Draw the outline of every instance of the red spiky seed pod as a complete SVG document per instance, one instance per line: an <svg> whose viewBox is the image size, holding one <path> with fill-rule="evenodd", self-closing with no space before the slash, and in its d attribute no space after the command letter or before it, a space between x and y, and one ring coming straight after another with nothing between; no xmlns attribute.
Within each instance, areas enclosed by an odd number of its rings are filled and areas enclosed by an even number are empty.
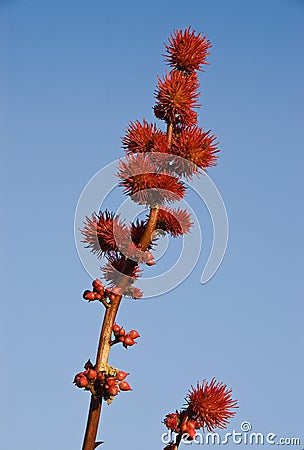
<svg viewBox="0 0 304 450"><path fill-rule="evenodd" d="M180 432L180 417L179 413L169 413L171 414L167 414L163 422L167 428L178 433Z"/></svg>
<svg viewBox="0 0 304 450"><path fill-rule="evenodd" d="M207 37L200 33L196 35L195 30L191 30L191 26L184 30L175 30L173 34L171 34L168 41L168 46L166 43L166 60L168 64L177 69L191 74L194 70L201 70L201 65L208 64L206 59L209 54L209 49L211 48L211 44Z"/></svg>
<svg viewBox="0 0 304 450"><path fill-rule="evenodd" d="M84 224L84 228L80 231L84 237L83 242L88 245L85 246L91 249L92 252L96 254L98 258L102 257L105 254L110 254L113 252L118 251L121 245L125 240L128 233L125 224L119 220L119 216L115 216L115 214L106 210L106 211L98 213L93 213L91 218L86 217L86 221Z"/></svg>
<svg viewBox="0 0 304 450"><path fill-rule="evenodd" d="M218 145L215 135L212 135L210 130L205 132L202 128L195 126L191 128L183 129L174 137L172 145L172 153L178 156L172 163L172 170L181 176L192 178L193 175L198 173L200 169L204 171L209 167L217 165L216 164L219 151L217 147Z"/></svg>
<svg viewBox="0 0 304 450"><path fill-rule="evenodd" d="M133 242L137 247L139 243L142 236L145 231L147 225L147 221L145 220L141 220L137 219L136 221L131 223L131 237Z"/></svg>
<svg viewBox="0 0 304 450"><path fill-rule="evenodd" d="M121 391L127 391L132 390L132 389L129 384L129 383L125 381L121 381L119 384L119 387Z"/></svg>
<svg viewBox="0 0 304 450"><path fill-rule="evenodd" d="M179 124L183 126L190 127L194 126L197 122L197 114L191 109L200 106L197 102L199 95L197 91L199 85L198 82L197 76L194 74L187 76L178 71L171 71L162 79L158 79L158 88L155 95L157 102L154 108L154 112L156 117L169 123L173 123L175 125Z"/></svg>
<svg viewBox="0 0 304 450"><path fill-rule="evenodd" d="M111 286L116 287L119 285L124 275L123 274L126 262L126 258L121 256L116 255L108 258L108 262L102 269L104 274L104 278L108 281ZM129 274L129 277L135 279L139 277L141 271L137 265L132 269L132 273ZM107 288L105 292L108 292L107 296L111 294L111 290Z"/></svg>
<svg viewBox="0 0 304 450"><path fill-rule="evenodd" d="M119 371L116 376L116 377L118 381L122 381L130 374L128 373L123 371Z"/></svg>
<svg viewBox="0 0 304 450"><path fill-rule="evenodd" d="M186 401L188 406L187 409L188 414L197 422L198 426L204 430L205 428L210 432L212 432L214 428L225 428L228 422L228 419L232 417L236 413L230 409L237 408L237 401L231 399L231 389L228 390L226 385L222 383L217 383L213 377L209 385L205 379L201 386L198 382L195 389L192 385L192 390L187 394Z"/></svg>
<svg viewBox="0 0 304 450"><path fill-rule="evenodd" d="M185 194L185 186L180 180L163 170L160 172L157 165L153 159L153 154L146 153L128 156L125 161L120 161L118 177L121 179L120 185L125 187L124 192L131 197L134 202L141 204L148 204L152 206L163 204L165 202L173 202L181 199Z"/></svg>
<svg viewBox="0 0 304 450"><path fill-rule="evenodd" d="M130 330L132 331L128 332L128 334L132 339L136 339L136 338L140 337L140 336L137 330Z"/></svg>
<svg viewBox="0 0 304 450"><path fill-rule="evenodd" d="M191 215L185 210L179 208L175 210L168 208L163 208L159 210L157 222L157 228L171 234L172 237L178 237L189 232L193 224L191 221Z"/></svg>

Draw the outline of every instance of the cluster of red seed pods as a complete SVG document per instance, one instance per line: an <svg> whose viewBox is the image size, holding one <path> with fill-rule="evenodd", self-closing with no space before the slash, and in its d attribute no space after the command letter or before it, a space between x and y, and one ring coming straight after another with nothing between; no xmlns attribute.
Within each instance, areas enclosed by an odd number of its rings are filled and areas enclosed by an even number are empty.
<svg viewBox="0 0 304 450"><path fill-rule="evenodd" d="M115 302L117 298L117 296L121 295L121 289L117 287L111 288L113 289L105 288L102 284L102 283L99 279L95 279L92 283L93 290L92 291L88 290L84 290L83 297L85 300L92 301L96 300L103 301Z"/></svg>
<svg viewBox="0 0 304 450"><path fill-rule="evenodd" d="M125 379L129 374L129 373L110 367L110 366L105 370L97 372L89 359L84 366L85 371L75 374L74 383L77 387L91 391L91 393L97 397L101 398L101 397L108 401L113 399L120 391L127 391L132 390L129 384Z"/></svg>
<svg viewBox="0 0 304 450"><path fill-rule="evenodd" d="M119 326L118 324L114 324L112 330L115 338L112 342L112 344L121 342L125 348L132 346L138 342L134 341L140 336L137 330L132 330L127 333L124 328Z"/></svg>
<svg viewBox="0 0 304 450"><path fill-rule="evenodd" d="M167 428L177 433L183 434L187 434L187 440L193 440L196 434L195 428L199 428L199 424L194 420L189 420L189 417L183 412L177 412L175 413L171 413L166 416L164 420L164 424L165 424ZM170 447L168 445L168 450Z"/></svg>

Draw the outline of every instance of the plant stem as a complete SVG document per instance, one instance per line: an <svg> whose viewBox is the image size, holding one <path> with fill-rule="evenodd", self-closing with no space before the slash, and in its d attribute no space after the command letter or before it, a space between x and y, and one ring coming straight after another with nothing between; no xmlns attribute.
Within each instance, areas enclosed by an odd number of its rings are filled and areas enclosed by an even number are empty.
<svg viewBox="0 0 304 450"><path fill-rule="evenodd" d="M108 362L109 354L111 346L111 338L112 330L122 297L121 295L117 295L115 302L111 303L105 312L99 341L95 367L95 371L100 371ZM82 450L94 450L100 417L102 404L102 399L97 399L91 396L91 399ZM153 237L153 233L156 228L158 213L159 209L156 207L150 209L149 219L145 230L141 237L139 244L141 251L145 251L151 242ZM128 276L132 274L134 268L137 264L134 260L127 259L123 272L127 277L122 277L118 287L120 287L123 293L128 281ZM170 150L172 143L173 126L170 122L167 126L167 131L168 151Z"/></svg>
<svg viewBox="0 0 304 450"><path fill-rule="evenodd" d="M173 125L172 123L168 123L167 126L167 143L168 151L170 151L172 145L173 129Z"/></svg>
<svg viewBox="0 0 304 450"><path fill-rule="evenodd" d="M116 296L116 301L110 304L110 307L106 309L101 330L97 354L96 361L95 370L99 371L108 363L108 359L111 346L111 336L113 326L122 297L123 296ZM91 400L84 440L82 450L94 450L101 410L102 401L91 396ZM148 223L140 241L140 247L142 251L145 251L152 239L152 234L156 227L158 211L158 208L151 208ZM123 273L130 276L137 263L131 260L127 260ZM123 277L119 286L123 292L128 281L128 277Z"/></svg>

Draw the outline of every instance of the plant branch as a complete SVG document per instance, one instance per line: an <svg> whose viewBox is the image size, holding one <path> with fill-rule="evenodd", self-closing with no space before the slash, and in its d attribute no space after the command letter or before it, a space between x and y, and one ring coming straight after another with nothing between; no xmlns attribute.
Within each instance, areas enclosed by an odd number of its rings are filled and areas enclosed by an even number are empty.
<svg viewBox="0 0 304 450"><path fill-rule="evenodd" d="M121 295L116 295L116 300L107 306L104 317L100 335L96 360L95 369L96 371L100 371L108 362L109 354L111 346L111 338L112 330L122 297ZM90 405L87 423L82 450L94 450L102 404L102 399L96 399L92 395ZM156 228L158 213L158 207L150 209L149 219L145 230L141 237L139 244L140 251L145 251L148 247L152 240L154 232ZM132 273L134 268L137 264L137 262L129 259L127 259L122 273L127 276L122 276L118 287L119 287L123 293L128 283L128 278ZM171 147L172 141L173 125L170 122L167 126L167 131L168 151Z"/></svg>

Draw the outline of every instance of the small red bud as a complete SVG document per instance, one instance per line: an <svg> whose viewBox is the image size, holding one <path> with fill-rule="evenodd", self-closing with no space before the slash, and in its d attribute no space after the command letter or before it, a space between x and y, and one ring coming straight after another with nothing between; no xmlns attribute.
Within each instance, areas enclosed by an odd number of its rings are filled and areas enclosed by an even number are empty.
<svg viewBox="0 0 304 450"><path fill-rule="evenodd" d="M97 372L93 369L88 369L88 371L87 375L86 375L89 380L95 380L97 376Z"/></svg>
<svg viewBox="0 0 304 450"><path fill-rule="evenodd" d="M97 279L95 279L92 283L93 288L98 289L99 289L100 286L102 286L102 284L101 280Z"/></svg>
<svg viewBox="0 0 304 450"><path fill-rule="evenodd" d="M145 260L147 261L152 260L154 259L152 253L150 251L146 251L145 254Z"/></svg>
<svg viewBox="0 0 304 450"><path fill-rule="evenodd" d="M77 383L77 379L78 380L83 376L83 372L80 372L76 374L74 378L74 381L72 382Z"/></svg>
<svg viewBox="0 0 304 450"><path fill-rule="evenodd" d="M107 297L111 294L111 290L108 288L105 289L105 294Z"/></svg>
<svg viewBox="0 0 304 450"><path fill-rule="evenodd" d="M125 338L124 336L120 336L119 338L119 342L124 342Z"/></svg>
<svg viewBox="0 0 304 450"><path fill-rule="evenodd" d="M110 293L109 298L109 299L111 302L115 302L117 297L116 296L114 293Z"/></svg>
<svg viewBox="0 0 304 450"><path fill-rule="evenodd" d="M95 299L97 300L101 300L102 296L100 293L95 293Z"/></svg>
<svg viewBox="0 0 304 450"><path fill-rule="evenodd" d="M107 391L111 396L115 396L119 393L119 389L118 386L114 385L110 386L107 390Z"/></svg>
<svg viewBox="0 0 304 450"><path fill-rule="evenodd" d="M92 291L86 290L83 292L83 298L86 299L87 299L87 294L88 294Z"/></svg>
<svg viewBox="0 0 304 450"><path fill-rule="evenodd" d="M88 291L84 297L87 300L91 301L95 300L95 293L92 291Z"/></svg>
<svg viewBox="0 0 304 450"><path fill-rule="evenodd" d="M119 332L121 328L119 325L115 324L114 324L112 328L112 331L115 333L119 333Z"/></svg>
<svg viewBox="0 0 304 450"><path fill-rule="evenodd" d="M140 337L140 336L137 330L132 330L128 333L128 337L129 336L133 339L135 339L139 337Z"/></svg>
<svg viewBox="0 0 304 450"><path fill-rule="evenodd" d="M88 385L88 381L86 377L85 376L81 376L78 380L77 378L76 384L79 388L86 387Z"/></svg>
<svg viewBox="0 0 304 450"><path fill-rule="evenodd" d="M125 335L124 344L126 346L134 346L132 345L136 344L135 340L128 335L126 337Z"/></svg>
<svg viewBox="0 0 304 450"><path fill-rule="evenodd" d="M125 334L125 330L122 326L119 331L119 335L121 336L125 336L126 332Z"/></svg>
<svg viewBox="0 0 304 450"><path fill-rule="evenodd" d="M121 381L119 384L119 387L121 391L125 391L132 390L132 389L129 384L129 383L125 381Z"/></svg>
<svg viewBox="0 0 304 450"><path fill-rule="evenodd" d="M154 260L149 260L145 263L149 266L152 266L156 264Z"/></svg>
<svg viewBox="0 0 304 450"><path fill-rule="evenodd" d="M130 374L123 371L119 371L116 376L117 380L122 381Z"/></svg>
<svg viewBox="0 0 304 450"><path fill-rule="evenodd" d="M181 431L183 432L187 432L188 429L186 421L185 423L184 421L181 425Z"/></svg>
<svg viewBox="0 0 304 450"><path fill-rule="evenodd" d="M104 294L105 290L103 286L100 286L94 289L98 294L100 294L102 297Z"/></svg>
<svg viewBox="0 0 304 450"><path fill-rule="evenodd" d="M107 377L105 381L108 386L114 386L118 383L117 382L116 378L112 377Z"/></svg>

